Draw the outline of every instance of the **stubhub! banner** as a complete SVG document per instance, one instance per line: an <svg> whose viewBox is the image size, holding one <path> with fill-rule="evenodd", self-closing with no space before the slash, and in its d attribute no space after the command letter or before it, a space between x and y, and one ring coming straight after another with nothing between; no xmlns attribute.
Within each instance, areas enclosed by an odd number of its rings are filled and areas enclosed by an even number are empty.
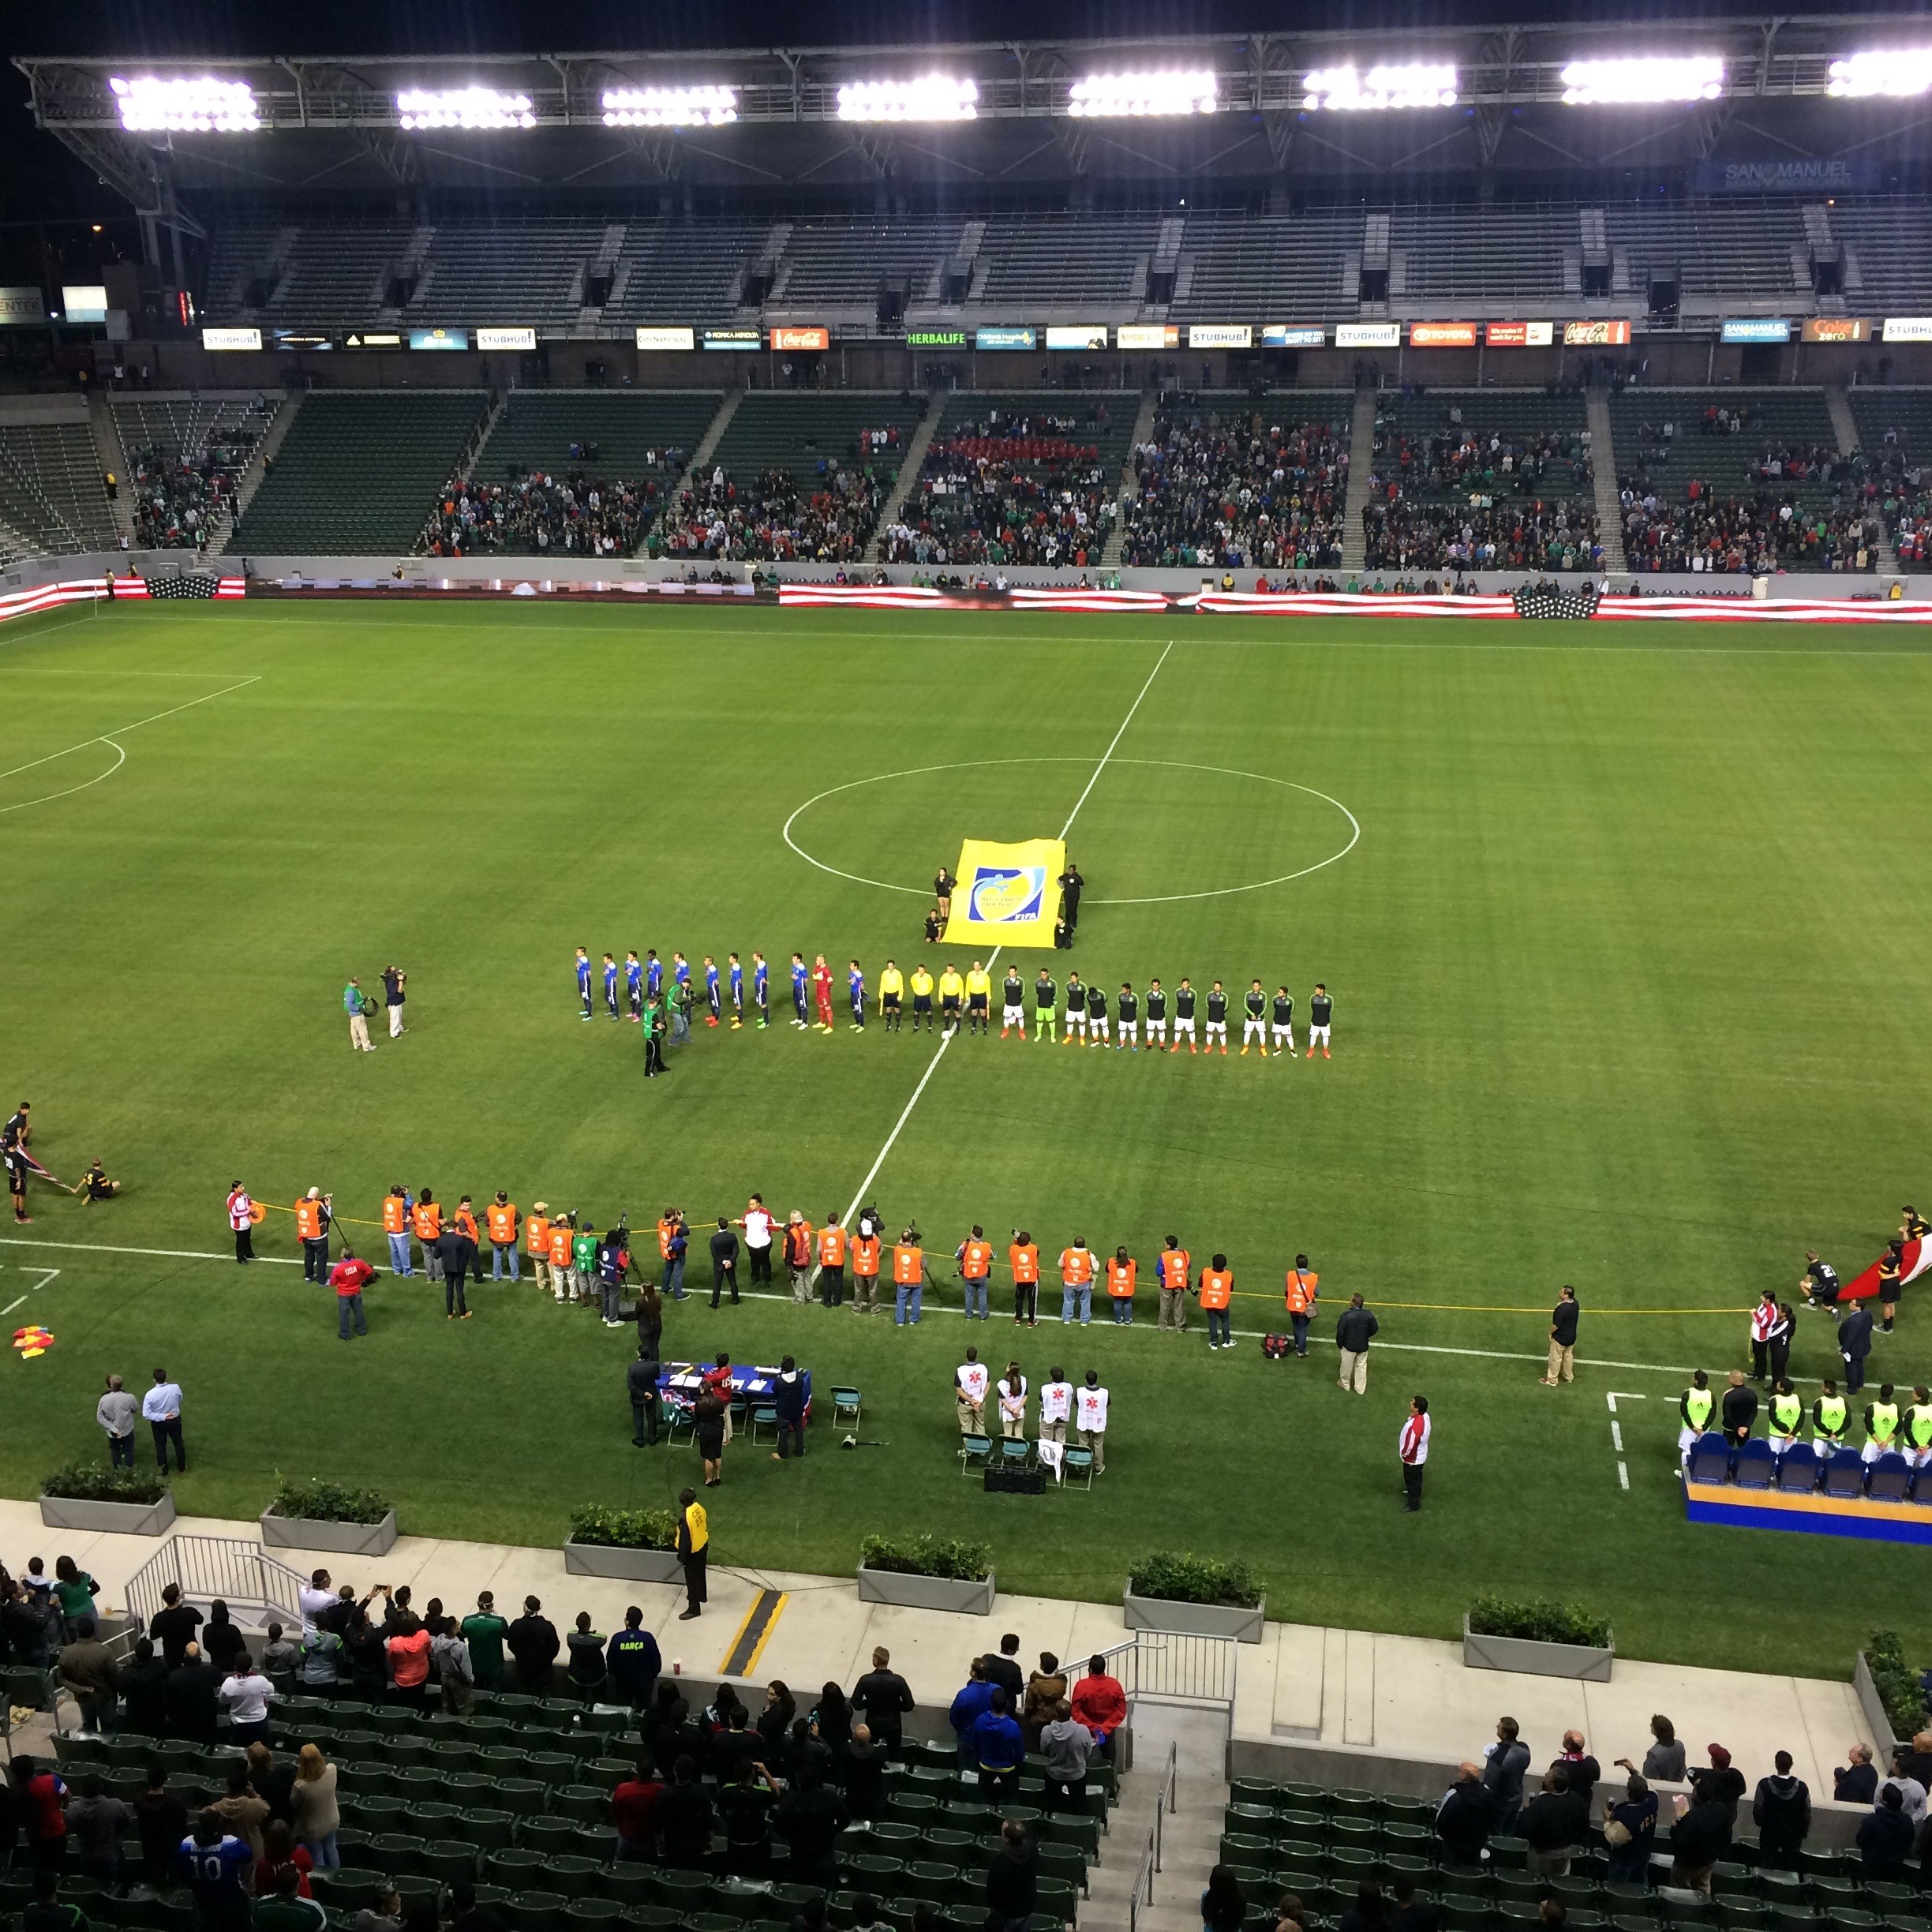
<svg viewBox="0 0 1932 1932"><path fill-rule="evenodd" d="M945 938L947 944L1051 948L1061 897L1058 881L1065 868L1064 842L1043 839L1006 844L968 839L963 844Z"/></svg>

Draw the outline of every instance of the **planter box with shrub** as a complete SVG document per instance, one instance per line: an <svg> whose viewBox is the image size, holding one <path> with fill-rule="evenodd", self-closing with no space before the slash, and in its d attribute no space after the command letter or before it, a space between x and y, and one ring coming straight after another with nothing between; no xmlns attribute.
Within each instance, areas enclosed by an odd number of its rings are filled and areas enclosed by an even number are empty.
<svg viewBox="0 0 1932 1932"><path fill-rule="evenodd" d="M262 1543L266 1546L361 1556L379 1556L388 1553L398 1537L397 1511L388 1499L373 1489L353 1489L313 1477L301 1481L284 1481L259 1519Z"/></svg>
<svg viewBox="0 0 1932 1932"><path fill-rule="evenodd" d="M567 1574L639 1582L674 1584L682 1580L682 1570L676 1553L676 1518L670 1511L628 1510L585 1505L574 1511L564 1549Z"/></svg>
<svg viewBox="0 0 1932 1932"><path fill-rule="evenodd" d="M897 1538L874 1535L863 1539L856 1577L859 1601L982 1616L990 1616L997 1597L989 1545L927 1535L912 1538Z"/></svg>
<svg viewBox="0 0 1932 1932"><path fill-rule="evenodd" d="M1853 1682L1862 1712L1875 1744L1874 1758L1881 1766L1889 1764L1894 1750L1926 1727L1926 1698L1917 1673L1907 1662L1898 1634L1888 1629L1874 1631L1869 1649L1857 1653Z"/></svg>
<svg viewBox="0 0 1932 1932"><path fill-rule="evenodd" d="M1245 1563L1157 1552L1142 1560L1130 1574L1123 1592L1123 1619L1129 1628L1234 1638L1244 1643L1260 1643L1265 1624L1265 1596Z"/></svg>
<svg viewBox="0 0 1932 1932"><path fill-rule="evenodd" d="M1608 1623L1563 1604L1540 1601L1520 1602L1485 1597L1477 1601L1464 1619L1464 1664L1468 1667L1595 1682L1611 1681L1615 1654L1612 1634Z"/></svg>
<svg viewBox="0 0 1932 1932"><path fill-rule="evenodd" d="M177 1511L171 1490L160 1473L100 1468L98 1465L71 1464L44 1478L40 1500L41 1519L45 1526L62 1529L160 1536L174 1522Z"/></svg>

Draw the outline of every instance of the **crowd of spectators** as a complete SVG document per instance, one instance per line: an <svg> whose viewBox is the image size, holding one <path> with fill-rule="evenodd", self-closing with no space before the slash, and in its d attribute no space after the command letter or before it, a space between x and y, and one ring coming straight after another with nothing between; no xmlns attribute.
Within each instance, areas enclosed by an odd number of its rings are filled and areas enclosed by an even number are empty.
<svg viewBox="0 0 1932 1932"><path fill-rule="evenodd" d="M862 558L889 487L891 471L870 461L852 463L822 461L811 487L803 486L791 470L773 468L742 483L721 467L680 492L650 533L646 549L652 557L746 560L851 562Z"/></svg>
<svg viewBox="0 0 1932 1932"><path fill-rule="evenodd" d="M137 548L206 549L224 515L234 515L238 485L273 412L265 399L258 397L239 420L215 423L192 452L152 444L129 449L128 476Z"/></svg>
<svg viewBox="0 0 1932 1932"><path fill-rule="evenodd" d="M1405 496L1393 484L1363 507L1366 568L1454 573L1479 569L1592 570L1600 567L1603 557L1598 519L1594 511L1572 500L1504 500L1479 492L1465 504L1431 503Z"/></svg>
<svg viewBox="0 0 1932 1932"><path fill-rule="evenodd" d="M1932 561L1932 468L1910 452L1902 430L1895 425L1885 429L1875 449L1862 451L1858 460L1868 512L1875 511L1900 564L1906 569L1922 569Z"/></svg>
<svg viewBox="0 0 1932 1932"><path fill-rule="evenodd" d="M1091 433L1109 421L1105 402L1095 402L1083 417L1062 406L1014 410L990 405L983 418L957 425L930 449L915 487L884 536L881 552L887 561L942 567L964 564L1084 567L1099 559L1117 511L1118 474L1105 463Z"/></svg>
<svg viewBox="0 0 1932 1932"><path fill-rule="evenodd" d="M1341 563L1349 462L1346 427L1316 420L1270 423L1260 411L1222 416L1178 398L1156 414L1154 438L1133 449L1134 493L1128 506L1125 560L1138 566L1317 569Z"/></svg>
<svg viewBox="0 0 1932 1932"><path fill-rule="evenodd" d="M1460 404L1445 404L1439 425L1425 432L1411 432L1379 418L1376 430L1376 486L1399 488L1403 494L1456 497L1589 496L1594 485L1588 431L1579 428L1549 428L1534 432L1471 427L1462 421Z"/></svg>
<svg viewBox="0 0 1932 1932"><path fill-rule="evenodd" d="M460 477L451 478L425 524L417 546L420 553L436 556L461 556L492 552L598 557L632 555L661 497L663 483L656 478L640 484L593 477L576 470L564 477L536 470L526 476L496 485Z"/></svg>

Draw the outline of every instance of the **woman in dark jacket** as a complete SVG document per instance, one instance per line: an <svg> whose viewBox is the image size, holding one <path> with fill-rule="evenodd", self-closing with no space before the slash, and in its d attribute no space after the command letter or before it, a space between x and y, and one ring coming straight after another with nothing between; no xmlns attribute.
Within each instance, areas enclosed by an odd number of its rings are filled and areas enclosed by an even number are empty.
<svg viewBox="0 0 1932 1932"><path fill-rule="evenodd" d="M1246 1903L1242 1889L1226 1866L1218 1864L1212 1869L1200 1902L1204 1932L1240 1932L1246 1914Z"/></svg>
<svg viewBox="0 0 1932 1932"><path fill-rule="evenodd" d="M1625 1796L1609 1807L1606 1818L1606 1842L1608 1846L1606 1878L1612 1882L1643 1885L1649 1882L1650 1861L1654 1849L1658 1803L1644 1777L1633 1773L1628 1780ZM1628 1836L1620 1843L1609 1845L1608 1827L1613 1823Z"/></svg>
<svg viewBox="0 0 1932 1932"><path fill-rule="evenodd" d="M796 1702L784 1681L774 1679L767 1687L765 1705L756 1720L756 1728L765 1740L769 1753L766 1762L782 1762L788 1749L791 1727L797 1714Z"/></svg>
<svg viewBox="0 0 1932 1932"><path fill-rule="evenodd" d="M636 1316L638 1344L653 1360L661 1358L661 1343L663 1321L662 1302L657 1286L647 1281L639 1288Z"/></svg>

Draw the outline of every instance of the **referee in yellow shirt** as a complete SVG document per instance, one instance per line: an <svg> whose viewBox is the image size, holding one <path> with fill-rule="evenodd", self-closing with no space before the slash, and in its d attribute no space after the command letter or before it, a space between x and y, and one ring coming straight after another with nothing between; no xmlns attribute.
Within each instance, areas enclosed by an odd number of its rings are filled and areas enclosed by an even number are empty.
<svg viewBox="0 0 1932 1932"><path fill-rule="evenodd" d="M990 1007L991 981L981 961L975 959L965 979L968 1030L984 1034L990 1033Z"/></svg>
<svg viewBox="0 0 1932 1932"><path fill-rule="evenodd" d="M911 980L912 1002L912 1030L917 1034L923 1017L928 1033L934 1029L933 998L934 984L932 975L922 961L915 966Z"/></svg>
<svg viewBox="0 0 1932 1932"><path fill-rule="evenodd" d="M900 1029L904 984L903 975L889 958L886 962L879 976L878 988L883 1030L896 1032Z"/></svg>
<svg viewBox="0 0 1932 1932"><path fill-rule="evenodd" d="M940 977L938 986L943 1035L949 1037L958 1030L960 1020L964 983L955 966L949 960L945 965Z"/></svg>

